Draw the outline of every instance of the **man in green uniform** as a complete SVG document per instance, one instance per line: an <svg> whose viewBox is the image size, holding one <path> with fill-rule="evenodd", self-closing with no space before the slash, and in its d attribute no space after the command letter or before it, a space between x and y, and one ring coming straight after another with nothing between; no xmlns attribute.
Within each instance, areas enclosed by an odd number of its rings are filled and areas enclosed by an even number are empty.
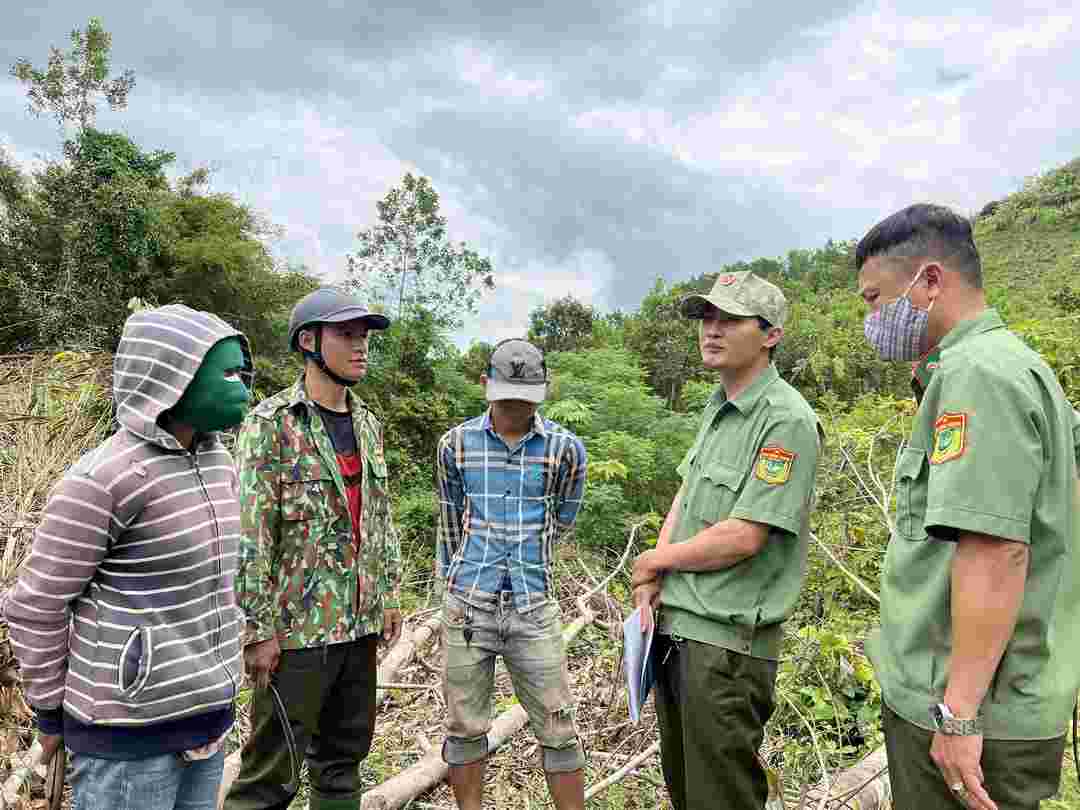
<svg viewBox="0 0 1080 810"><path fill-rule="evenodd" d="M821 433L817 417L801 395L778 376L770 354L781 338L788 305L778 287L748 272L720 275L709 296L693 295L683 301L684 315L701 320L700 345L705 367L719 371L721 383L706 406L697 438L678 469L684 481L662 527L657 546L636 558L633 576L635 605L643 606L650 627L652 606L660 605L656 651L660 664L656 694L665 779L676 810L704 808L764 808L768 781L758 758L764 727L774 708L774 689L784 621L794 608L805 574L810 515Z"/></svg>
<svg viewBox="0 0 1080 810"><path fill-rule="evenodd" d="M391 516L381 425L375 415L348 389L367 373L368 330L387 328L388 318L368 311L358 299L325 287L303 298L293 310L289 330L290 347L305 355L304 374L293 386L261 402L245 420L237 444L242 515L237 596L247 622L245 662L257 685L274 684L291 729L289 737L275 712L274 695L268 688L255 689L251 737L242 752L242 768L226 800L226 810L284 810L295 796L300 756L308 755L311 810L357 810L360 790L358 766L370 748L375 721L376 647L380 635L391 646L400 634L399 589L400 547Z"/></svg>
<svg viewBox="0 0 1080 810"><path fill-rule="evenodd" d="M1078 519L1072 408L1048 365L1005 327L999 314L985 305L980 261L969 222L944 207L920 204L904 209L875 226L858 244L859 292L870 307L865 335L885 360L916 361L913 384L919 403L908 443L896 464L896 516L882 580L881 631L867 644L884 696L883 720L895 807L1033 808L1058 789L1067 725L1080 680L1075 656L1080 640L1080 525Z"/></svg>

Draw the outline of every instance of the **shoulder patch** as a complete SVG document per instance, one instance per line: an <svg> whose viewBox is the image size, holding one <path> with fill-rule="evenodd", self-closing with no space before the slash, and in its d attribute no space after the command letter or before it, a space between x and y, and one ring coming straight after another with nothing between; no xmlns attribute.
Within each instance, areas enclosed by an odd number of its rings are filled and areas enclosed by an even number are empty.
<svg viewBox="0 0 1080 810"><path fill-rule="evenodd" d="M769 446L761 449L754 468L755 476L766 483L772 485L783 485L789 480L792 468L797 455L779 446Z"/></svg>
<svg viewBox="0 0 1080 810"><path fill-rule="evenodd" d="M930 460L930 464L940 464L953 460L962 456L966 449L966 430L967 414L960 412L944 412L937 420L934 425L934 442Z"/></svg>

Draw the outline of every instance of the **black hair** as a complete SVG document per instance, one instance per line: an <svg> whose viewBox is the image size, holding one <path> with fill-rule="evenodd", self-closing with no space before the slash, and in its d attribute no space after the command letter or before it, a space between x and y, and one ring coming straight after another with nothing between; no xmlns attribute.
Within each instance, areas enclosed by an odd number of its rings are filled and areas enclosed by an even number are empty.
<svg viewBox="0 0 1080 810"><path fill-rule="evenodd" d="M946 262L964 275L973 287L982 288L982 274L981 261L975 245L970 221L944 206L925 203L918 203L907 207L875 225L858 243L855 254L856 269L861 270L866 261L875 256L930 258Z"/></svg>

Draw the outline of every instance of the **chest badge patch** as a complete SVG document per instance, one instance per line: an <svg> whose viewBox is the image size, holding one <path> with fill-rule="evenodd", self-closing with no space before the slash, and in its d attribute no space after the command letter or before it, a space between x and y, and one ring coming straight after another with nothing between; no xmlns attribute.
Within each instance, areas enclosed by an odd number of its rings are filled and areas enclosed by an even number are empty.
<svg viewBox="0 0 1080 810"><path fill-rule="evenodd" d="M934 439L933 450L930 456L930 464L941 464L958 458L964 454L966 447L966 430L967 414L956 412L944 412L936 421L934 427Z"/></svg>
<svg viewBox="0 0 1080 810"><path fill-rule="evenodd" d="M778 446L769 446L761 449L754 469L756 477L770 485L781 485L786 483L789 479L796 455Z"/></svg>

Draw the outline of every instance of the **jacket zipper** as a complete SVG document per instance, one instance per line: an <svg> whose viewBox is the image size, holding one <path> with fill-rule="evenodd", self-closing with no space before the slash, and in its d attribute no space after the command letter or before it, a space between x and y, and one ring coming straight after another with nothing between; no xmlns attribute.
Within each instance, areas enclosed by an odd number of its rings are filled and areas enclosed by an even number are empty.
<svg viewBox="0 0 1080 810"><path fill-rule="evenodd" d="M221 542L219 526L215 508L209 495L200 467L196 450L191 456L194 471L204 497L210 510L212 519L214 538L213 552L216 559L216 570L219 586L223 575L221 558L223 550L221 546ZM221 626L221 615L216 588L211 595L213 609L215 616L216 626L213 644L215 653L228 677L233 688L234 697L236 690L236 683L232 672L223 657L220 650Z"/></svg>

